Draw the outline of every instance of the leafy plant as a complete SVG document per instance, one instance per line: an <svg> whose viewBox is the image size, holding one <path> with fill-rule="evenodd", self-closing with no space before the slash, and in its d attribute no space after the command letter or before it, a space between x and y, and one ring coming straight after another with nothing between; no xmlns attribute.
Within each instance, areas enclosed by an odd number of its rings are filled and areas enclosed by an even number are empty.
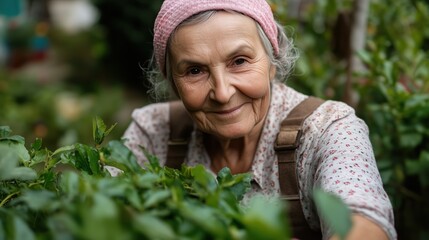
<svg viewBox="0 0 429 240"><path fill-rule="evenodd" d="M200 165L193 167L182 166L180 170L160 166L157 157L147 154L149 162L144 169L138 164L135 157L121 141L112 140L103 146L103 138L113 129L106 127L101 119L97 118L93 121L95 146L91 146L78 143L62 147L52 152L42 146L42 140L37 139L27 151L23 137L12 135L10 127L0 127L0 220L0 239L129 239L141 238L148 239L287 239L290 235L283 201L259 196L251 199L249 205L241 205L240 201L250 187L250 174L232 175L228 168L222 169L215 178ZM346 206L339 200L332 201L327 193L320 192L317 203L323 207L338 203L340 208ZM113 178L107 170L107 166L112 166L121 170L122 174ZM333 223L335 231L342 232L351 226L341 226L328 219L328 223ZM346 220L349 216L334 215Z"/></svg>
<svg viewBox="0 0 429 240"><path fill-rule="evenodd" d="M189 167L184 166L179 170L161 167L156 157L149 155L150 163L144 169L139 166L133 154L119 140L113 140L101 147L102 140L110 131L100 119L94 119L94 131L95 147L78 143L60 148L53 152L43 148L41 140L35 141L27 152L22 136L10 136L11 130L7 127L0 128L0 152L5 153L0 156L0 215L2 220L0 224L0 238L15 239L29 239L44 238L125 239L145 238L150 239L252 239L255 232L262 231L267 239L281 239L289 237L289 232L285 230L286 223L283 214L284 205L274 202L270 204L260 199L253 200L247 211L239 204L239 200L250 186L250 176L246 174L234 175L226 168L219 172L216 178L205 170L203 166ZM112 177L104 167L108 165L117 167L124 172L120 176ZM271 210L266 212L267 204Z"/></svg>
<svg viewBox="0 0 429 240"><path fill-rule="evenodd" d="M324 219L331 227L334 233L336 233L341 239L345 239L352 226L351 215L350 209L346 206L338 196L332 194L328 194L320 189L315 189L314 194L315 203L319 210L322 219Z"/></svg>
<svg viewBox="0 0 429 240"><path fill-rule="evenodd" d="M0 125L5 125L10 126L15 132L20 132L25 139L32 141L37 138L43 138L44 145L50 149L71 144L75 142L91 142L92 134L88 124L95 115L99 115L104 119L110 121L118 121L116 128L118 131L111 134L110 139L119 137L128 124L128 120L122 120L120 115L127 109L124 98L124 93L125 89L119 86L105 85L97 87L97 89L89 91L81 91L75 88L77 87L60 81L50 82L43 82L43 80L33 76L24 76L24 74L14 73L0 70L0 103L2 111L0 115Z"/></svg>

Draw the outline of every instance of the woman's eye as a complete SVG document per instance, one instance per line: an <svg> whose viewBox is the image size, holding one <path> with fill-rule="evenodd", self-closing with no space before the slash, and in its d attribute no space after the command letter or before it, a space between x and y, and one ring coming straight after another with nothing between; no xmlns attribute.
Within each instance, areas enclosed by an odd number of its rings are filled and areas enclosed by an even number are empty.
<svg viewBox="0 0 429 240"><path fill-rule="evenodd" d="M240 65L244 64L246 60L243 58L239 58L235 60L234 63L236 65Z"/></svg>
<svg viewBox="0 0 429 240"><path fill-rule="evenodd" d="M198 68L194 68L196 67L192 68L189 70L189 74L194 75L201 73L201 70Z"/></svg>

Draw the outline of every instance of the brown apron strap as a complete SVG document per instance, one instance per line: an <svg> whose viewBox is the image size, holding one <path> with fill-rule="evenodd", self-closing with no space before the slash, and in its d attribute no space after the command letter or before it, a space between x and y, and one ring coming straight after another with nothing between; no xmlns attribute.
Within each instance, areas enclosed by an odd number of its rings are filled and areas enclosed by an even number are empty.
<svg viewBox="0 0 429 240"><path fill-rule="evenodd" d="M188 144L189 138L193 128L192 120L188 114L181 101L177 100L169 103L169 116L170 136L168 144L167 160L165 166L173 168L179 169L183 163L187 153Z"/></svg>
<svg viewBox="0 0 429 240"><path fill-rule="evenodd" d="M296 106L283 121L274 147L278 156L279 178L280 189L282 194L282 198L288 201L288 213L293 232L293 237L301 239L321 239L321 233L313 230L309 226L303 213L299 193L299 189L297 175L295 150L299 147L302 130L302 126L305 119L324 102L321 98L309 97Z"/></svg>

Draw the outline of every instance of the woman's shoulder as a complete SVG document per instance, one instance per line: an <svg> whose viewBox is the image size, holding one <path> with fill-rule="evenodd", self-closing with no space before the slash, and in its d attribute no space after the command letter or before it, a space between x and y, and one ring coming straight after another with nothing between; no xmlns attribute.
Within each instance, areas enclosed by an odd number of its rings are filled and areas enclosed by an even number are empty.
<svg viewBox="0 0 429 240"><path fill-rule="evenodd" d="M319 106L309 118L313 118L313 121L316 120L321 123L327 123L331 122L336 121L345 117L351 116L355 116L355 111L352 107L345 103L340 101L331 100L327 100L320 106Z"/></svg>
<svg viewBox="0 0 429 240"><path fill-rule="evenodd" d="M350 106L343 102L325 99L324 103L319 106L309 117L309 122L317 123L321 124L325 123L328 124L339 119L355 114L355 110ZM277 106L278 110L282 112L287 115L291 110L297 106L302 102L309 97L309 96L302 93L282 83L274 84L273 93L273 103Z"/></svg>
<svg viewBox="0 0 429 240"><path fill-rule="evenodd" d="M132 118L133 122L137 124L140 127L146 129L151 129L155 130L158 128L164 128L169 122L169 102L163 102L161 103L152 103L136 109L132 113Z"/></svg>
<svg viewBox="0 0 429 240"><path fill-rule="evenodd" d="M339 101L329 100L325 100L304 122L303 129L307 136L311 136L310 139L320 139L324 133L325 134L328 129L331 131L341 131L348 127L353 128L358 128L363 130L363 132L367 132L367 126L364 121L357 116L355 112L354 108L343 102Z"/></svg>
<svg viewBox="0 0 429 240"><path fill-rule="evenodd" d="M162 102L158 103L151 103L139 108L134 109L132 113L132 116L133 120L138 121L143 119L145 120L148 118L154 118L152 117L159 118L163 118L163 115L168 116L168 106L169 106L168 102Z"/></svg>

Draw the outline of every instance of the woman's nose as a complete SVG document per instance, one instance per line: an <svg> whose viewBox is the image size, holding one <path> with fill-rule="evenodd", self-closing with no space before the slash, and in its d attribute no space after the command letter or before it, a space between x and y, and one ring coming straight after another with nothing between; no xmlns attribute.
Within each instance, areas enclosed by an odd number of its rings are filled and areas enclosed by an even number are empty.
<svg viewBox="0 0 429 240"><path fill-rule="evenodd" d="M228 103L235 92L235 87L231 84L230 79L227 74L223 71L218 69L219 70L213 71L212 70L211 77L211 83L212 87L210 93L210 97L211 99L220 103Z"/></svg>

